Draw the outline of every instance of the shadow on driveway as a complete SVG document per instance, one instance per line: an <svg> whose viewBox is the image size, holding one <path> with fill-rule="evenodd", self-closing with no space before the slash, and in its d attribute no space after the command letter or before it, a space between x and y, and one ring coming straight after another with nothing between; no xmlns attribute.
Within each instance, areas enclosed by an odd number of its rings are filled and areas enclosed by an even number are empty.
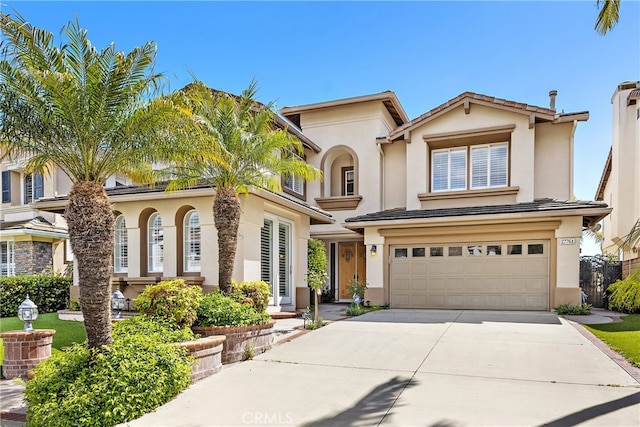
<svg viewBox="0 0 640 427"><path fill-rule="evenodd" d="M544 424L541 426L556 427L560 427L577 425L606 414L611 413L623 408L635 405L640 404L640 392L628 396L591 407L590 407Z"/></svg>
<svg viewBox="0 0 640 427"><path fill-rule="evenodd" d="M417 384L416 379L408 379L397 376L374 388L363 398L350 408L333 416L328 416L321 419L303 424L306 427L337 426L376 425L382 421L399 396L404 390Z"/></svg>
<svg viewBox="0 0 640 427"><path fill-rule="evenodd" d="M545 311L497 311L473 310L404 309L390 309L386 310L373 311L357 317L351 318L347 321L362 322L379 322L423 324L464 323L474 324L491 323L545 324L552 325L562 325L556 313Z"/></svg>

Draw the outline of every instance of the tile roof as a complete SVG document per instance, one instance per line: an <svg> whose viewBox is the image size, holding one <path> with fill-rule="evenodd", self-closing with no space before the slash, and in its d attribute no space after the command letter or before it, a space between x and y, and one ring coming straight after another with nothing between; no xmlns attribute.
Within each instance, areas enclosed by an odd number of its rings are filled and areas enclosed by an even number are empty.
<svg viewBox="0 0 640 427"><path fill-rule="evenodd" d="M391 132L391 136L400 134L405 130L419 124L428 119L468 98L468 99L511 108L521 110L529 114L538 114L553 117L556 115L556 110L544 107L541 107L481 94L469 91L466 91L438 106L400 126ZM559 115L571 115L576 113L563 113Z"/></svg>
<svg viewBox="0 0 640 427"><path fill-rule="evenodd" d="M0 230L20 230L27 229L45 231L55 232L66 233L66 229L61 228L56 226L41 216L34 217L36 218L17 221L0 221Z"/></svg>
<svg viewBox="0 0 640 427"><path fill-rule="evenodd" d="M562 201L546 198L548 199L537 199L532 202L528 202L506 205L480 206L417 210L395 209L377 212L349 218L344 221L348 223L353 222L383 221L415 219L440 218L462 216L485 215L535 212L550 211L558 211L574 209L603 208L607 208L606 203L601 203L589 201Z"/></svg>

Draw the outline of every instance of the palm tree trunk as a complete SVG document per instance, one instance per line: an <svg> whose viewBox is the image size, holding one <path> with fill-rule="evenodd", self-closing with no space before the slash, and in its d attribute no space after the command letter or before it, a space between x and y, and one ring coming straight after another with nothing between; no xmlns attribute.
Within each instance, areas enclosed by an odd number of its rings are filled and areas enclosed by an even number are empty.
<svg viewBox="0 0 640 427"><path fill-rule="evenodd" d="M111 205L102 186L94 182L82 181L74 184L69 195L69 203L67 207L65 216L68 224L71 246L77 262L80 301L89 348L99 348L112 342L111 329L110 302L111 288L110 283L112 271L114 236L114 218Z"/></svg>
<svg viewBox="0 0 640 427"><path fill-rule="evenodd" d="M231 283L234 267L237 244L238 229L239 225L241 212L240 203L235 188L221 187L216 190L213 209L215 225L218 232L219 266L219 289L228 294L231 293L232 287Z"/></svg>

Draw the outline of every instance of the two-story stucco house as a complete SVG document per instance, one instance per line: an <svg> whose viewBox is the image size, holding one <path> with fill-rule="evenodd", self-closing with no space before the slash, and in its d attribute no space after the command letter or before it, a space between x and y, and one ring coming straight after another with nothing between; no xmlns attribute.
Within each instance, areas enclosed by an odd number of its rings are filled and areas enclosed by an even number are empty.
<svg viewBox="0 0 640 427"><path fill-rule="evenodd" d="M25 174L24 163L21 159L6 159L0 162L2 197L0 208L0 276L9 276L39 273L45 271L55 271L61 273L65 271L66 263L72 259L66 243L67 235L66 222L62 216L32 208L31 204L41 198L55 196L60 191L67 193L71 185L66 175L54 173L46 176L39 173Z"/></svg>
<svg viewBox="0 0 640 427"><path fill-rule="evenodd" d="M469 92L465 92L410 121L393 92L285 108L280 113L296 125L323 150L307 159L326 174L324 183L308 185L308 197L324 210L333 213L336 223L311 226L311 236L325 240L330 258L330 285L339 301L349 300L348 283L351 279L367 280L368 286L365 297L372 305L387 304L393 307L548 310L562 303L580 304L578 249L582 230L606 216L610 211L604 203L572 201L574 132L578 122L588 120L588 112L556 113L554 90L548 109Z"/></svg>
<svg viewBox="0 0 640 427"><path fill-rule="evenodd" d="M640 81L620 83L612 96L612 144L594 200L604 201L613 208L612 214L602 221L604 240L602 244L603 253L617 255L623 262L625 276L631 271L640 267L639 248L631 248L624 250L618 247L640 219Z"/></svg>
<svg viewBox="0 0 640 427"><path fill-rule="evenodd" d="M311 304L306 282L307 240L312 237L325 241L329 258L329 287L338 301L350 301L348 282L354 278L369 283L365 298L370 304L397 307L548 310L562 303L579 304L579 246L582 229L596 223L610 212L605 203L572 201L574 133L577 123L588 119L588 112L556 113L554 91L549 109L466 92L410 121L394 92L388 92L281 109L276 125L289 131L303 142L305 160L324 172L323 182L283 181L283 192L276 194L253 188L244 198L234 273L235 280L265 280L272 284L271 311L293 311ZM141 187L115 179L106 188L117 217L113 284L133 300L147 284L177 276L210 290L217 286L217 236L212 211L215 188L203 187L168 193L161 187ZM58 197L45 198L34 204L38 209L62 213L67 200L59 190Z"/></svg>

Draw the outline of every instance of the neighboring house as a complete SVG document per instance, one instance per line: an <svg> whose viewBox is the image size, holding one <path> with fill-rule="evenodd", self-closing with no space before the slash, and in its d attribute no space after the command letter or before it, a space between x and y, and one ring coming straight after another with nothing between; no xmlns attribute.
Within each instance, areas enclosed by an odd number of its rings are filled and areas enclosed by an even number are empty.
<svg viewBox="0 0 640 427"><path fill-rule="evenodd" d="M619 245L630 232L640 218L640 81L621 83L616 89L611 101L613 117L612 143L594 200L604 201L613 208L612 213L602 223L603 236L602 249L605 254L617 255L623 262L624 275L640 267L639 247L622 250Z"/></svg>
<svg viewBox="0 0 640 427"><path fill-rule="evenodd" d="M551 91L551 108L544 108L473 93L468 91L410 121L393 92L285 108L280 112L323 149L307 160L325 173L324 183L307 185L309 198L334 215L337 223L311 226L311 236L325 240L330 258L330 286L339 301L349 301L348 282L354 278L368 282L365 298L373 305L388 304L392 307L483 309L548 310L562 303L580 304L578 249L581 233L611 212L604 203L572 201L574 133L578 121L588 120L588 112L556 113L555 91Z"/></svg>
<svg viewBox="0 0 640 427"><path fill-rule="evenodd" d="M580 304L579 271L579 246L582 230L598 222L611 211L605 203L572 201L574 133L577 122L587 120L588 112L556 113L555 92L551 92L551 107L544 108L466 92L410 121L394 93L389 92L281 109L276 125L292 133L303 142L305 160L324 172L323 182L283 181L283 191L279 194L253 189L242 200L242 213L234 274L235 280L264 280L272 283L271 311L289 311L310 305L310 293L306 284L307 242L311 236L325 241L329 258L329 279L327 285L337 301L349 301L348 281L355 279L368 282L365 299L373 305L400 307L536 310L548 310L562 303ZM115 181L108 184L107 193L114 206L116 223L113 283L133 300L147 284L166 278L181 277L208 290L218 284L217 240L212 211L215 189L206 186L166 193L163 186L143 187ZM60 192L36 203L39 209L60 213L65 209L66 193Z"/></svg>
<svg viewBox="0 0 640 427"><path fill-rule="evenodd" d="M63 273L66 269L66 263L72 260L66 244L67 234L66 222L62 216L36 209L33 205L39 198L56 196L58 189L67 192L71 185L66 176L54 173L46 176L38 173L26 174L23 167L23 162L6 159L0 163L2 196L0 214L0 276L9 276L33 274L48 271Z"/></svg>

